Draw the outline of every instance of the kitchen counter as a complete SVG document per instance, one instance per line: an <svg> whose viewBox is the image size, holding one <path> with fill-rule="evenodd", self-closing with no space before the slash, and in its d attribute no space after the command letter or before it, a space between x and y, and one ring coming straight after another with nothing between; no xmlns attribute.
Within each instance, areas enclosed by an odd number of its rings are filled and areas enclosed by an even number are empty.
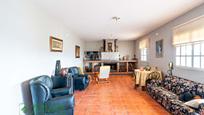
<svg viewBox="0 0 204 115"><path fill-rule="evenodd" d="M111 74L132 74L134 69L138 68L137 67L137 60L84 60L84 69L85 73L93 73L93 71L96 65L100 65L101 66L106 65L111 66Z"/></svg>

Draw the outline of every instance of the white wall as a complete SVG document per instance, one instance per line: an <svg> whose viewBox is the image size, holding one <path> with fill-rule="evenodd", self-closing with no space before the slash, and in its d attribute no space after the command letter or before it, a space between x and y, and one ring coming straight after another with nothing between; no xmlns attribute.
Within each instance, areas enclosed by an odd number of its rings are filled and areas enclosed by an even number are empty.
<svg viewBox="0 0 204 115"><path fill-rule="evenodd" d="M118 49L119 52L120 54L121 59L123 56L129 56L129 59L132 59L135 53L135 41L133 40L129 40L131 41L117 41ZM102 40L100 41L86 41L85 44L85 51L99 51L100 47L104 46L103 45L103 41Z"/></svg>
<svg viewBox="0 0 204 115"><path fill-rule="evenodd" d="M174 61L175 64L175 49L172 44L172 28L176 26L186 22L190 20L199 16L204 15L204 4L199 7L196 8L185 14L166 24L161 27L142 37L136 41L137 50L136 51L138 57L139 59L139 47L138 49L139 44L139 40L146 38L149 38L150 42L149 51L148 63L151 65L157 66L161 69L166 73L167 69L168 69L167 66L169 62L170 61ZM197 70L178 68L178 67L174 70L173 74L178 76L193 80L195 81L202 82L204 83L204 71L195 71ZM155 53L155 42L160 39L164 39L163 41L164 45L163 50L164 48L164 54L163 58L156 58ZM139 63L140 66L146 65L144 63L140 62ZM160 34L157 37L156 33Z"/></svg>
<svg viewBox="0 0 204 115"><path fill-rule="evenodd" d="M135 43L134 45L135 41L129 40L131 41L118 41L118 48L120 55L120 57L127 56L130 58L128 59L132 59L134 57L135 51Z"/></svg>
<svg viewBox="0 0 204 115"><path fill-rule="evenodd" d="M19 115L19 104L22 103L22 98L20 85L22 82L34 77L44 74L51 75L55 67L55 61L60 59L63 67L67 67L76 65L78 66L82 66L82 58L78 59L75 59L75 45L81 46L81 55L83 54L84 42L71 33L63 24L55 20L55 17L50 16L45 13L37 7L30 3L26 0L3 0L0 4L0 53L0 65L1 74L0 89L1 93L0 98L0 106L2 115ZM60 38L64 40L64 48L62 53L58 53L50 52L49 45L49 36L51 35Z"/></svg>
<svg viewBox="0 0 204 115"><path fill-rule="evenodd" d="M99 51L102 46L103 46L103 41L102 40L100 41L86 41L85 44L85 51Z"/></svg>

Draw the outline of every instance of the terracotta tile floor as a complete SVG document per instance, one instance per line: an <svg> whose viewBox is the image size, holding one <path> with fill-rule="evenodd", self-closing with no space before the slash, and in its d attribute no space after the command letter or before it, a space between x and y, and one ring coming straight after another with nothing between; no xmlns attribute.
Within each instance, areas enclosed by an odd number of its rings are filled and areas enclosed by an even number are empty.
<svg viewBox="0 0 204 115"><path fill-rule="evenodd" d="M104 83L98 84L92 81L85 91L76 91L75 94L75 115L168 115L170 114L155 101L144 91L142 91L139 89L135 90L134 88L134 84L133 79L129 76L111 76L110 79L110 83Z"/></svg>

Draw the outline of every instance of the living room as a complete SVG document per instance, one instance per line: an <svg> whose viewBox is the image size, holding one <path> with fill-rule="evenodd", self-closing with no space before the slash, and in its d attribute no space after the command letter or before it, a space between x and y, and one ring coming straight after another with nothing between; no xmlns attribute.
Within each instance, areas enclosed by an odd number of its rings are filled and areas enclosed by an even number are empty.
<svg viewBox="0 0 204 115"><path fill-rule="evenodd" d="M86 114L115 114L119 115L142 114L152 114L156 115L167 114L185 114L189 113L194 114L204 114L204 110L185 105L187 108L183 113L179 110L169 109L163 102L161 105L159 98L165 97L164 94L156 95L157 88L153 89L154 83L159 85L153 80L147 85L143 88L139 86L135 87L137 78L137 71L146 71L147 67L155 68L161 72L163 81L166 76L177 76L179 80L188 81L196 85L195 97L202 101L204 92L204 88L198 88L204 81L203 77L204 73L203 40L203 30L204 0L196 0L164 1L160 0L146 1L118 1L114 0L110 1L82 1L64 0L60 1L38 0L7 0L1 2L1 8L0 30L1 40L0 44L1 52L1 64L2 78L0 86L2 93L0 97L1 102L2 114L12 115L19 114L30 114L41 115L35 111L28 113L28 107L34 107L32 98L34 97L30 91L30 80L43 75L51 76L56 74L56 63L59 59L62 70L65 68L78 67L79 71L88 75L89 83L81 89L73 91L70 115L73 114L77 115ZM110 70L107 83L102 80L101 83L97 83L99 79L100 69L103 66L109 66ZM179 37L179 33L195 29L201 28L201 32L195 35L196 38ZM56 41L61 45L55 49L51 40ZM182 44L185 44L184 52L190 52L190 55L182 54ZM74 86L75 79L71 77L73 84L73 90L80 85ZM64 114L59 112L53 113L42 113L55 115ZM193 49L198 43L199 49ZM198 106L202 109L202 103ZM177 78L170 78L176 81ZM198 54L194 55L197 50ZM28 100L32 102L24 102ZM65 112L65 115L70 114ZM189 43L194 45L187 45ZM51 111L56 110L52 108ZM168 81L172 85L173 83ZM180 97L181 95L176 93Z"/></svg>

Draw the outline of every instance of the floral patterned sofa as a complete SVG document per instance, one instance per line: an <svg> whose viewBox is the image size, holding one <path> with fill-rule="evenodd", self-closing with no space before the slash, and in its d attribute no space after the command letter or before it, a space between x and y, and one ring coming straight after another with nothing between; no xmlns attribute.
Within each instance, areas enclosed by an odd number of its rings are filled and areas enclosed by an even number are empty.
<svg viewBox="0 0 204 115"><path fill-rule="evenodd" d="M147 81L147 91L152 98L154 99L164 107L172 114L177 115L194 115L198 113L202 113L200 112L204 110L202 109L196 109L198 110L188 107L190 106L185 105L184 102L181 97L187 92L189 94L193 96L198 96L202 98L204 98L204 84L199 83L174 76L167 76L162 80L154 80L154 79Z"/></svg>

